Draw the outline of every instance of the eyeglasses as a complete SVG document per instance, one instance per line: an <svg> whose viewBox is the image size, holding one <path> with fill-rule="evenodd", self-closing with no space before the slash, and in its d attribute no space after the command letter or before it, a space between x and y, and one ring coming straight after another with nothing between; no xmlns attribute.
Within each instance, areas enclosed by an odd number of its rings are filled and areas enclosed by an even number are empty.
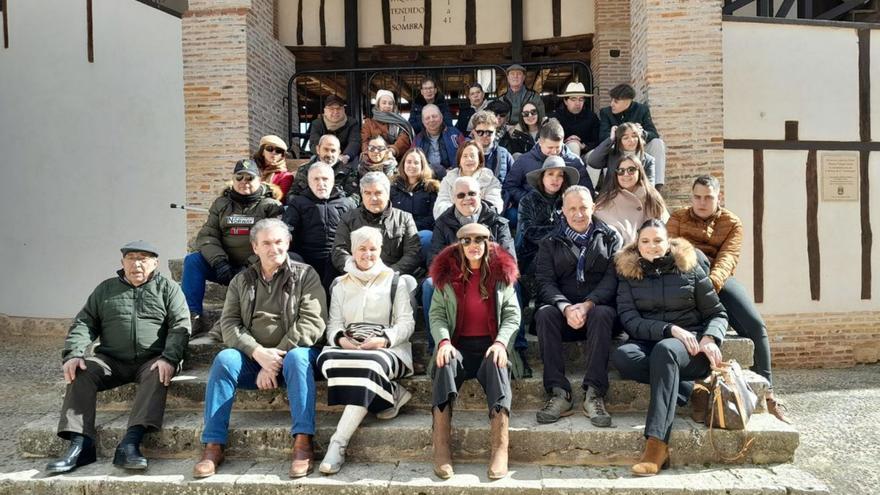
<svg viewBox="0 0 880 495"><path fill-rule="evenodd" d="M493 130L478 130L474 129L473 131L476 135L481 137L485 137L493 135L495 131Z"/></svg>
<svg viewBox="0 0 880 495"><path fill-rule="evenodd" d="M265 146L264 150L270 153L284 154L287 151L282 148L273 146Z"/></svg>
<svg viewBox="0 0 880 495"><path fill-rule="evenodd" d="M537 110L532 110L530 111L523 111L522 114L523 117L537 116L538 114Z"/></svg>
<svg viewBox="0 0 880 495"><path fill-rule="evenodd" d="M478 192L474 191L469 191L467 192L461 192L456 194L456 198L459 199L464 199L467 197L476 197Z"/></svg>
<svg viewBox="0 0 880 495"><path fill-rule="evenodd" d="M368 146L368 151L371 152L377 153L386 151L388 148L384 146Z"/></svg>
<svg viewBox="0 0 880 495"><path fill-rule="evenodd" d="M485 236L478 236L474 237L465 237L458 240L462 245L467 246L475 243L477 244L481 244L487 241L489 239Z"/></svg>
<svg viewBox="0 0 880 495"><path fill-rule="evenodd" d="M638 172L638 168L636 167L628 167L624 168L618 168L615 173L619 176L628 175L634 175Z"/></svg>
<svg viewBox="0 0 880 495"><path fill-rule="evenodd" d="M238 174L234 176L234 179L239 182L251 182L255 177L249 174Z"/></svg>

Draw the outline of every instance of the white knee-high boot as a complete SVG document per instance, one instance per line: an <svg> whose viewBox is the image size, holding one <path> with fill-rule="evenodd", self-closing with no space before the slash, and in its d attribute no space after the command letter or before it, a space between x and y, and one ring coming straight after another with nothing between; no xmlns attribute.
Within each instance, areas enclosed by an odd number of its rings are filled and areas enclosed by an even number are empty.
<svg viewBox="0 0 880 495"><path fill-rule="evenodd" d="M338 423L336 431L331 438L327 450L326 454L319 467L320 472L326 474L335 474L340 470L345 461L345 449L350 439L368 412L367 408L361 406L349 405L344 408L341 418Z"/></svg>

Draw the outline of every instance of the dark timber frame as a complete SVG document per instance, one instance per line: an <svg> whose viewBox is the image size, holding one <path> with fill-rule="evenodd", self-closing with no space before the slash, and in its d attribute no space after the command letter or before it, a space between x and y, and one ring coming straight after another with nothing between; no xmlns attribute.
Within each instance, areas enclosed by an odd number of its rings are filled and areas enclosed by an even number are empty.
<svg viewBox="0 0 880 495"><path fill-rule="evenodd" d="M3 42L5 50L9 48L8 23L8 0L0 0L0 7L2 18Z"/></svg>
<svg viewBox="0 0 880 495"><path fill-rule="evenodd" d="M785 140L737 139L724 139L724 149L753 150L753 188L754 253L755 297L759 303L763 298L763 253L764 173L763 151L768 150L801 150L808 151L806 165L807 221L807 250L811 298L819 301L821 292L820 261L820 246L818 232L818 208L819 204L817 151L859 151L859 204L861 237L860 254L861 275L860 298L869 301L872 297L872 259L873 235L871 225L870 204L869 160L871 152L880 152L880 143L871 140L871 110L870 49L871 31L879 29L877 25L844 23L827 21L810 21L782 19L738 18L725 16L724 21L784 24L819 25L857 29L858 48L859 141L800 141L798 135L798 123L794 121L785 121Z"/></svg>
<svg viewBox="0 0 880 495"><path fill-rule="evenodd" d="M93 63L94 61L94 50L93 27L93 11L92 0L86 0L87 18L87 56L88 62Z"/></svg>

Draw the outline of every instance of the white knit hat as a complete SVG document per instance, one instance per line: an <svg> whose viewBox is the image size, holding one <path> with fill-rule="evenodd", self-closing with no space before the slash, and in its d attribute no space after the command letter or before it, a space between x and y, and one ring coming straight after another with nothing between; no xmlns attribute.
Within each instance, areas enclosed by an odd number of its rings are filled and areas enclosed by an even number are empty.
<svg viewBox="0 0 880 495"><path fill-rule="evenodd" d="M388 90L381 89L377 91L376 96L376 104L378 105L379 100L384 96L390 97L389 98L393 101L391 102L395 102L394 96L392 92Z"/></svg>

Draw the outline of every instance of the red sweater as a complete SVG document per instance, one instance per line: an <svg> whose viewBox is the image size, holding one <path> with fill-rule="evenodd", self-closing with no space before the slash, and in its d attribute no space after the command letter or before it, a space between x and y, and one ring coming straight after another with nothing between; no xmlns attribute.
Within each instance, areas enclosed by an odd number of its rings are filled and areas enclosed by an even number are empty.
<svg viewBox="0 0 880 495"><path fill-rule="evenodd" d="M456 325L453 338L454 342L463 337L483 337L487 336L493 339L497 336L496 305L494 287L490 284L488 292L488 299L482 299L480 292L480 279L479 272L471 275L467 282L455 285L456 294L458 302L456 318Z"/></svg>

